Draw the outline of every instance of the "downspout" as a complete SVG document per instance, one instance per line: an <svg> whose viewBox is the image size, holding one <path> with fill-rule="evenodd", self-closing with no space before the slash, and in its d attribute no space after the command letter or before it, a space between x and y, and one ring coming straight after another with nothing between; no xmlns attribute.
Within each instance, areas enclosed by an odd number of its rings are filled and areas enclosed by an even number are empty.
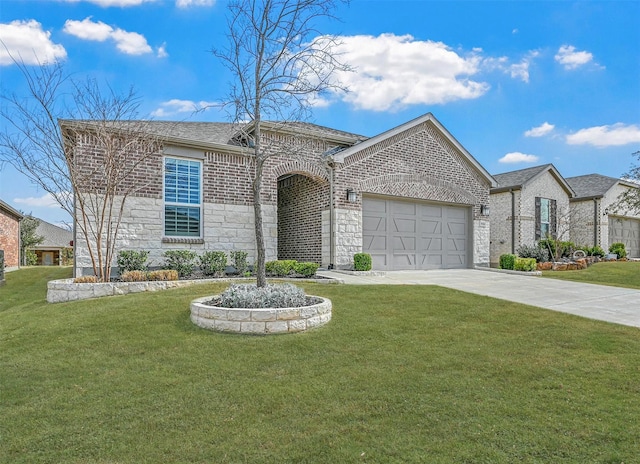
<svg viewBox="0 0 640 464"><path fill-rule="evenodd" d="M593 199L594 205L594 218L593 235L593 239L594 247L599 245L598 244L598 221L599 217L598 212L598 208L597 199L595 198Z"/></svg>
<svg viewBox="0 0 640 464"><path fill-rule="evenodd" d="M515 237L516 233L515 220L515 193L513 189L510 189L511 197L511 254L515 254Z"/></svg>

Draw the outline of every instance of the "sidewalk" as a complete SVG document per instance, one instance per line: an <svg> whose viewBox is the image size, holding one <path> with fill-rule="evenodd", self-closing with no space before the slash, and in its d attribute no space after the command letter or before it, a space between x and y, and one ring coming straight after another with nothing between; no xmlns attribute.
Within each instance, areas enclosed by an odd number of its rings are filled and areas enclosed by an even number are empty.
<svg viewBox="0 0 640 464"><path fill-rule="evenodd" d="M377 284L400 285L437 285L476 294L530 305L598 320L636 327L640 327L640 290L550 279L536 276L515 275L487 270L458 269L452 270L407 271L391 271L379 276L352 275L331 271L321 271L317 274L336 279L348 284L373 285Z"/></svg>

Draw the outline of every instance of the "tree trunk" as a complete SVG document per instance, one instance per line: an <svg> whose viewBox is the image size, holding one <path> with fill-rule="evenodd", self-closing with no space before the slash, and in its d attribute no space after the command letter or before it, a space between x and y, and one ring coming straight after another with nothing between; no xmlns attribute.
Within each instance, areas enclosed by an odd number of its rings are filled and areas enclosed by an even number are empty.
<svg viewBox="0 0 640 464"><path fill-rule="evenodd" d="M260 152L260 119L255 122L254 142L255 146L254 157L255 155L255 175L252 186L253 190L254 219L255 225L256 247L257 256L254 270L256 274L256 283L257 287L264 287L267 285L265 264L266 260L265 255L265 245L263 227L261 195L262 176L263 170L264 160Z"/></svg>

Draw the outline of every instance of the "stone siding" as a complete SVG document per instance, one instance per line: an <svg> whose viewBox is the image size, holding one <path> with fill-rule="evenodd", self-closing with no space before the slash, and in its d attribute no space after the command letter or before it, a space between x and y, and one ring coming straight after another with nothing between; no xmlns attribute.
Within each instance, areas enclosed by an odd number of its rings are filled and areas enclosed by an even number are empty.
<svg viewBox="0 0 640 464"><path fill-rule="evenodd" d="M10 268L19 267L20 240L20 223L15 216L9 214L0 207L0 249L4 251L4 261L5 267Z"/></svg>
<svg viewBox="0 0 640 464"><path fill-rule="evenodd" d="M503 254L507 254L514 253L520 241L520 230L518 226L520 214L520 209L521 190L515 190L512 192L503 192L490 195L490 242L491 246L490 261L493 265L499 262L499 257ZM516 224L515 231L515 242L512 238L514 231L512 228L512 221L515 219ZM515 216L513 216L512 205L513 200L515 208Z"/></svg>
<svg viewBox="0 0 640 464"><path fill-rule="evenodd" d="M117 250L145 250L150 252L148 262L151 267L161 267L164 261L163 254L167 250L189 249L201 254L207 251L224 251L228 253L235 250L247 252L249 264L256 260L254 217L253 206L205 203L203 210L203 240L199 243L189 243L189 239L180 244L180 240L163 241L163 200L140 197L129 197L126 202L116 246ZM265 205L263 209L263 222L267 260L277 260L277 225L276 208L272 205ZM76 275L93 275L93 270L85 239L79 232L76 239ZM115 273L117 252L112 265Z"/></svg>

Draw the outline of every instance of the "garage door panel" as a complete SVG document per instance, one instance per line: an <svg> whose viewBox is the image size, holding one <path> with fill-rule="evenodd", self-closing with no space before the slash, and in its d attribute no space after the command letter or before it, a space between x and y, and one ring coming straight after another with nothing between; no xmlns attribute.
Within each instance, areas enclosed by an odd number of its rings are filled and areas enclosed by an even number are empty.
<svg viewBox="0 0 640 464"><path fill-rule="evenodd" d="M393 221L394 228L393 229L394 232L411 233L415 233L416 229L416 220L407 218L394 218Z"/></svg>
<svg viewBox="0 0 640 464"><path fill-rule="evenodd" d="M393 251L416 251L416 239L412 237L393 236Z"/></svg>
<svg viewBox="0 0 640 464"><path fill-rule="evenodd" d="M628 256L633 258L640 257L640 220L629 218L625 218L609 216L609 244L619 242L624 243Z"/></svg>
<svg viewBox="0 0 640 464"><path fill-rule="evenodd" d="M376 269L427 269L457 267L467 267L468 257L468 207L462 207L430 204L418 201L413 202L391 199L369 198L365 196L363 200L363 250L371 254ZM381 239L386 236L386 241Z"/></svg>
<svg viewBox="0 0 640 464"><path fill-rule="evenodd" d="M423 219L420 223L421 229L424 234L438 234L438 235L442 233L442 222L433 220L425 220Z"/></svg>
<svg viewBox="0 0 640 464"><path fill-rule="evenodd" d="M384 217L373 217L369 216L364 218L363 219L363 226L364 230L373 231L386 231L386 221Z"/></svg>

